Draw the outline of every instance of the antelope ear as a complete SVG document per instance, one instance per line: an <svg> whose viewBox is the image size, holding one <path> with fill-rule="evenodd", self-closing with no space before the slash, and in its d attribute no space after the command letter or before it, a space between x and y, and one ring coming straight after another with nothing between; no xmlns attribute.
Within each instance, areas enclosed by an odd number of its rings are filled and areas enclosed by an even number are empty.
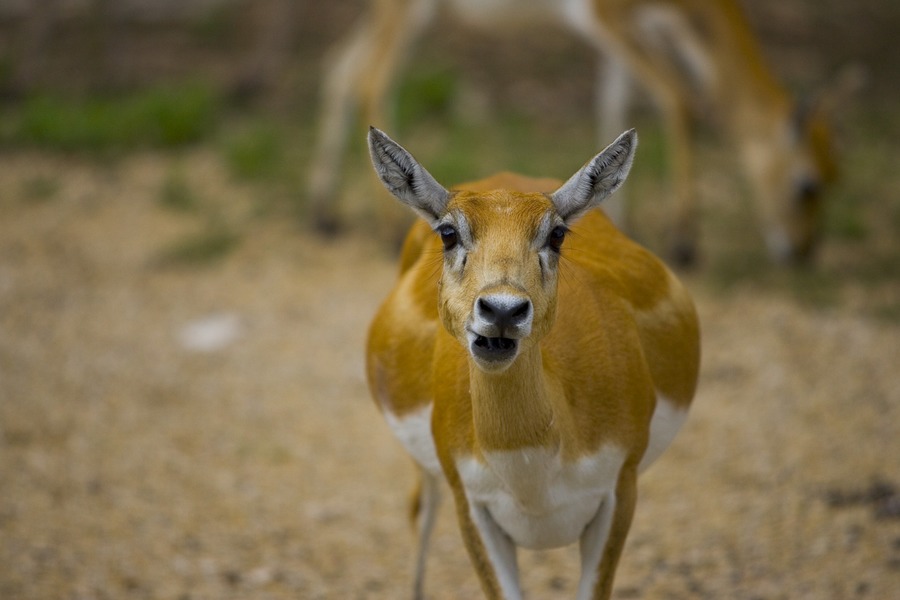
<svg viewBox="0 0 900 600"><path fill-rule="evenodd" d="M410 207L428 222L433 224L445 213L450 193L442 186L415 160L411 154L377 128L370 127L368 138L369 151L374 168L380 180L387 190L402 202Z"/></svg>
<svg viewBox="0 0 900 600"><path fill-rule="evenodd" d="M869 71L863 65L856 63L851 63L843 66L827 85L816 94L813 102L821 112L831 118L837 116L869 85L871 78Z"/></svg>
<svg viewBox="0 0 900 600"><path fill-rule="evenodd" d="M626 179L632 164L637 144L637 134L633 128L622 134L612 143L577 172L556 191L550 196L560 216L567 222L575 220L617 190Z"/></svg>
<svg viewBox="0 0 900 600"><path fill-rule="evenodd" d="M869 85L870 76L866 68L860 64L853 63L843 66L838 73L829 82L805 97L801 96L797 102L790 122L792 132L798 139L802 137L815 118L822 118L827 121L837 121L846 112L845 108Z"/></svg>

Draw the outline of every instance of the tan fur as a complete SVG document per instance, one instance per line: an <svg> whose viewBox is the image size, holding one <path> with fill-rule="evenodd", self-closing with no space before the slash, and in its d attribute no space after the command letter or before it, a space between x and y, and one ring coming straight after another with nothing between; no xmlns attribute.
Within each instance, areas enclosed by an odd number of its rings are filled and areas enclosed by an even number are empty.
<svg viewBox="0 0 900 600"><path fill-rule="evenodd" d="M572 226L563 246L557 275L542 274L531 242L539 222L553 207L546 193L562 183L506 174L458 187L446 210L464 213L476 240L463 275L442 274L442 243L423 220L416 223L406 238L397 285L380 308L370 328L367 349L367 374L372 393L381 410L401 418L433 402L432 430L443 473L453 490L462 535L487 597L500 598L500 585L469 514L470 506L456 467L458 458L470 456L482 460L485 453L531 448L558 450L564 462L573 462L609 445L624 449L627 456L616 487L617 502L610 537L603 556L595 598L609 598L616 565L629 528L636 495L637 468L648 442L648 429L657 393L686 410L694 394L699 364L699 329L694 307L685 289L662 263L617 230L600 210L592 210ZM534 328L514 363L502 373L489 373L474 367L466 349L462 318L483 286L499 286L525 290L534 305Z"/></svg>
<svg viewBox="0 0 900 600"><path fill-rule="evenodd" d="M373 0L370 11L339 51L327 74L320 134L310 176L310 195L314 217L326 229L337 221L332 197L338 182L338 168L354 105L360 105L365 124L386 125L384 100L396 69L427 25L436 17L435 5L446 4L466 22L484 26L485 30L510 28L530 19L540 23L553 22L568 28L601 51L616 73L625 72L649 92L661 113L668 145L675 200L672 247L674 259L690 263L696 250L698 221L690 113L713 114L713 121L729 134L753 189L772 256L780 260L809 256L817 239L821 214L818 191L835 177L831 144L821 105L812 104L804 119L795 119L799 108L765 63L758 44L736 0L585 0L576 18L562 10L575 2L529 2L527 11L516 2L496 0L477 2L454 0ZM599 131L604 139L624 128L624 114L612 105L624 104L626 99L611 100L601 110ZM612 210L620 227L628 222L625 207ZM605 93L618 86L609 81L598 87Z"/></svg>

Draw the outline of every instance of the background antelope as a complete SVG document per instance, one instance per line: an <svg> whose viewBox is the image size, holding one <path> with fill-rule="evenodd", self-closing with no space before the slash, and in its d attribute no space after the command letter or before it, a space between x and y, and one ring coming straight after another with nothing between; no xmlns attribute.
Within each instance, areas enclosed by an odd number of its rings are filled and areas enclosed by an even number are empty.
<svg viewBox="0 0 900 600"><path fill-rule="evenodd" d="M597 86L600 139L609 139L624 127L631 80L639 82L662 112L675 199L671 251L677 263L691 263L695 258L698 221L690 124L692 112L711 117L729 135L752 188L770 255L780 261L809 258L819 235L821 190L836 176L829 131L825 121L829 101L796 102L766 66L751 30L736 0L409 0L373 0L369 12L338 49L325 78L318 143L310 173L308 194L317 228L331 232L338 224L333 197L347 133L358 106L364 123L385 124L385 97L400 62L408 55L418 37L436 20L439 5L447 5L461 20L490 31L527 23L553 23L566 27L600 51L605 63ZM620 227L629 221L625 209L615 197L606 209Z"/></svg>
<svg viewBox="0 0 900 600"><path fill-rule="evenodd" d="M682 424L695 391L699 361L699 328L693 304L684 288L661 262L618 231L601 211L591 210L622 185L632 164L637 139L633 130L625 133L565 182L503 174L448 192L409 153L375 128L369 133L370 154L379 179L392 194L422 217L411 229L402 250L400 279L371 324L367 348L367 373L370 391L393 431L420 467L422 481L413 507L421 514L414 597L421 598L427 545L437 509L441 474L451 487L462 536L485 593L490 598L520 598L515 548L549 548L580 542L582 566L578 598L608 598L636 502L636 477L669 445Z"/></svg>

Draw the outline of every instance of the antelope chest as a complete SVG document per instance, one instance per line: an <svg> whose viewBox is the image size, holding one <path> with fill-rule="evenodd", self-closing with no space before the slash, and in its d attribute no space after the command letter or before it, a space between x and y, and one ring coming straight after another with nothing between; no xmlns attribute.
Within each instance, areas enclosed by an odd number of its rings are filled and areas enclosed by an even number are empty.
<svg viewBox="0 0 900 600"><path fill-rule="evenodd" d="M595 516L602 502L614 492L619 472L626 458L624 450L614 446L607 446L594 453L570 462L563 461L558 450L545 448L530 448L486 453L481 460L471 455L457 460L457 468L469 501L473 507L481 506L487 509L493 519L519 547L535 549L551 548L568 545L578 540L585 527Z"/></svg>

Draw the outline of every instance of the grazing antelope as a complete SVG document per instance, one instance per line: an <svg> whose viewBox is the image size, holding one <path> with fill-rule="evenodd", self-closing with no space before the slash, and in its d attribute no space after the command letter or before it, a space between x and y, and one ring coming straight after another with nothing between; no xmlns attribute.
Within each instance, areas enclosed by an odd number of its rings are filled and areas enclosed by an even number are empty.
<svg viewBox="0 0 900 600"><path fill-rule="evenodd" d="M606 62L597 89L601 140L623 130L632 78L641 84L655 101L663 117L675 198L672 256L680 264L690 264L695 258L698 220L689 117L694 113L709 116L729 134L754 192L764 234L771 256L780 261L809 258L819 234L820 191L835 175L829 131L825 121L826 103L796 103L765 65L758 45L736 0L372 0L370 11L333 57L323 89L323 110L317 147L310 173L309 195L313 217L321 231L332 230L338 223L332 198L337 186L340 160L354 108L362 108L362 123L385 124L384 100L397 66L437 14L438 5L447 5L462 20L490 31L530 23L555 23L573 31L601 52ZM621 228L628 220L625 209L616 197L606 209Z"/></svg>
<svg viewBox="0 0 900 600"><path fill-rule="evenodd" d="M635 508L637 476L669 445L684 420L696 387L699 361L699 327L691 298L672 273L655 257L620 233L596 206L622 184L631 166L637 141L634 130L625 133L565 182L501 174L448 192L409 153L376 128L369 131L369 150L378 176L387 189L422 218L410 230L402 252L399 280L371 324L367 347L367 375L371 393L397 438L416 461L422 477L412 505L420 523L414 594L421 599L426 550L439 499L439 482L442 474L452 490L463 540L488 598L520 599L515 548L551 548L580 542L582 571L577 598L609 599L615 571Z"/></svg>

